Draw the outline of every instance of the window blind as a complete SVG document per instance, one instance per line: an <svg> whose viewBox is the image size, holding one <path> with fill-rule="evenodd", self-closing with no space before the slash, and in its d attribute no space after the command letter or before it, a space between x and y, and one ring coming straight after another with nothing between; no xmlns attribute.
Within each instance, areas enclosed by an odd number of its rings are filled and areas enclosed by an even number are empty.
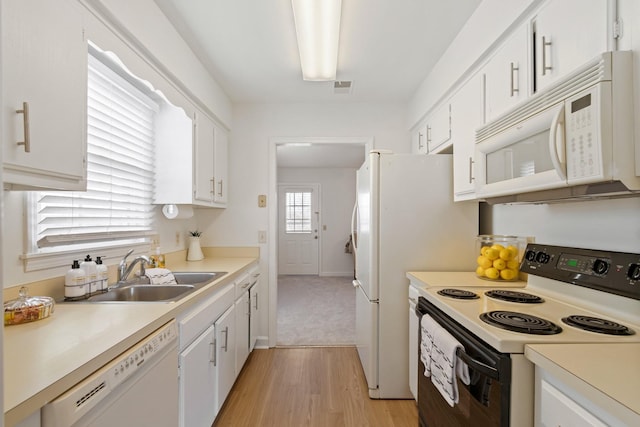
<svg viewBox="0 0 640 427"><path fill-rule="evenodd" d="M38 248L116 240L121 245L123 239L134 241L146 241L152 233L153 213L152 201L154 176L153 162L154 118L159 106L156 102L98 59L89 54L87 113L87 192L40 192L37 201L37 244Z"/></svg>

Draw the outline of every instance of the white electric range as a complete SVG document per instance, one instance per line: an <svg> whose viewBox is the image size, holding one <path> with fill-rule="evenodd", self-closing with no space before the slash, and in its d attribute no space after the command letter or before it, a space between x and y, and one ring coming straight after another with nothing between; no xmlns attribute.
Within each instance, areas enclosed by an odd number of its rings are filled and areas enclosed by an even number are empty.
<svg viewBox="0 0 640 427"><path fill-rule="evenodd" d="M432 286L419 289L420 298L416 310L420 314L428 314L463 344L466 352L461 359L467 359L473 372L477 371L476 386L466 387L460 383L460 402L451 408L438 396L424 378L419 378L418 397L421 425L438 425L444 421L450 425L533 426L534 390L534 367L524 356L525 345L547 343L640 343L640 254L598 251L529 243L520 269L529 276L523 288L521 282L510 288L501 283L486 281L486 287L479 286L477 281L471 286ZM434 418L434 414L446 414L441 418ZM483 374L483 365L490 368Z"/></svg>

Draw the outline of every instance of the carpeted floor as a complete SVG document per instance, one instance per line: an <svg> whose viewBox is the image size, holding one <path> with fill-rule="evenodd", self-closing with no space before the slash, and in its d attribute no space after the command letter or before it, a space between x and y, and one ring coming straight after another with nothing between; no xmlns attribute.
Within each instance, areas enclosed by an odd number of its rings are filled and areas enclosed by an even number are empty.
<svg viewBox="0 0 640 427"><path fill-rule="evenodd" d="M355 341L355 290L350 277L327 277L296 275L283 275L278 278L277 346L298 346L353 345Z"/></svg>

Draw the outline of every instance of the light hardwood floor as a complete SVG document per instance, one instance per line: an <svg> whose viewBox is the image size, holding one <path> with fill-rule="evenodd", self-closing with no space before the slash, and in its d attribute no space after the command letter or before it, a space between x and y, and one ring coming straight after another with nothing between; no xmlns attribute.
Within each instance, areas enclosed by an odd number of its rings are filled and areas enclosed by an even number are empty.
<svg viewBox="0 0 640 427"><path fill-rule="evenodd" d="M277 348L265 350L254 350L230 393L213 426L304 427L372 426L379 427L418 427L417 408L413 400L369 400L365 379L355 347L305 347L300 348Z"/></svg>

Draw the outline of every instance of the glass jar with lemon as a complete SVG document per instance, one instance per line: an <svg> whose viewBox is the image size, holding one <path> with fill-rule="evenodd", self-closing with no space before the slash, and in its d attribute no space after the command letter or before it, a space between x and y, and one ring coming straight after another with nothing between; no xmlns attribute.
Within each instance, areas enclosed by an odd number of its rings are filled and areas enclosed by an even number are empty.
<svg viewBox="0 0 640 427"><path fill-rule="evenodd" d="M521 237L513 236L489 235L479 235L476 240L477 262L476 274L479 278L490 280L513 281L518 280L519 276L519 266L524 248L526 239Z"/></svg>

